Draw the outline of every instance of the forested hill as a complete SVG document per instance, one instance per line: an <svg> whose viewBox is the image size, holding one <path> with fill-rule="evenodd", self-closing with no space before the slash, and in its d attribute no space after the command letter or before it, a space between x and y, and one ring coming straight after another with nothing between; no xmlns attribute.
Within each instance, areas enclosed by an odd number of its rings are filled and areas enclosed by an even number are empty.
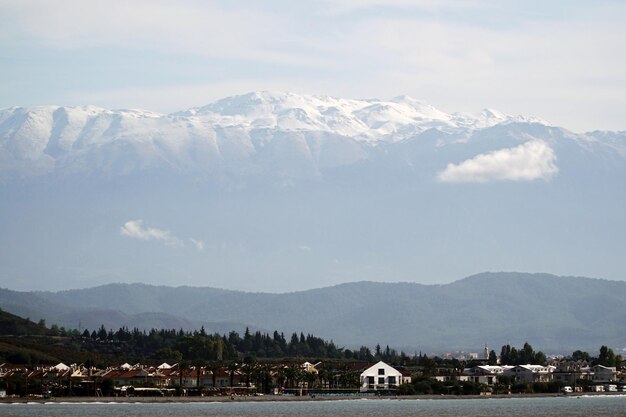
<svg viewBox="0 0 626 417"><path fill-rule="evenodd" d="M112 284L88 289L56 292L22 293L0 292L0 305L7 311L19 311L23 315L74 328L81 322L83 327L96 328L104 323L107 329L116 329L122 326L148 328L152 327L198 329L203 325L208 332L224 333L234 329L242 335L247 325L251 330L311 333L345 346L356 348L362 345L373 346L378 343L409 351L424 350L481 349L486 342L491 346L510 344L520 345L527 341L551 351L570 352L576 349L595 349L600 343L620 349L626 345L626 325L622 317L626 307L626 282L574 277L561 277L545 274L503 273L484 273L444 285L360 282L286 294L250 293L209 288L179 287L163 287L140 284ZM162 318L186 324L182 326L155 325L145 326L146 317Z"/></svg>
<svg viewBox="0 0 626 417"><path fill-rule="evenodd" d="M99 329L89 330L66 329L55 325L47 328L43 319L36 324L26 319L4 312L0 312L0 363L8 362L17 365L53 364L60 362L77 363L88 361L104 366L119 365L120 361L160 364L164 362L177 363L184 361L198 363L206 361L236 361L243 358L269 358L273 359L306 358L365 361L384 360L391 362L408 361L408 356L387 346L383 348L378 345L373 349L363 346L359 349L353 350L337 346L333 341L328 341L310 334L293 333L290 337L276 331L271 334L246 330L241 336L235 330L223 335L207 333L203 326L199 330L189 331L170 329L152 329L148 331L123 327L116 330L107 330L102 324Z"/></svg>
<svg viewBox="0 0 626 417"><path fill-rule="evenodd" d="M45 335L49 334L49 330L45 325L45 320L39 320L37 324L28 319L26 319L7 312L0 309L0 336L23 335Z"/></svg>

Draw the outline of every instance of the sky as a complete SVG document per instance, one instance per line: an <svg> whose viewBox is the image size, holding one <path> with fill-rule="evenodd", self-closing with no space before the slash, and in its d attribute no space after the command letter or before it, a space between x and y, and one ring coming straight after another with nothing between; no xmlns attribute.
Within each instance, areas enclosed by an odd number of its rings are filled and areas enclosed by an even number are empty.
<svg viewBox="0 0 626 417"><path fill-rule="evenodd" d="M447 112L476 111L489 106L509 114L535 116L577 132L596 130L626 130L626 7L625 1L417 0L219 1L73 1L0 0L0 108L49 104L70 105L92 104L108 108L140 108L166 113L203 105L226 96L261 90L274 90L352 98L389 98L404 94L423 100Z"/></svg>

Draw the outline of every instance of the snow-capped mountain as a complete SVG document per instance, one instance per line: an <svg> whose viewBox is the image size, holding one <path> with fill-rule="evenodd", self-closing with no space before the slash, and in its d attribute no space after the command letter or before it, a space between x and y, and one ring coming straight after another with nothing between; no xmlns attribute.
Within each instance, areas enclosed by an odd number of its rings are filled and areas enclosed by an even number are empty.
<svg viewBox="0 0 626 417"><path fill-rule="evenodd" d="M514 121L540 121L521 117L512 117L499 112L487 109L475 114L447 114L422 101L406 96L400 96L387 101L373 99L359 100L288 93L255 92L239 96L229 97L203 107L191 109L175 115L195 116L218 127L237 127L248 130L265 128L286 131L315 131L332 133L371 143L403 140L410 135L432 128L436 128L446 131L481 128Z"/></svg>
<svg viewBox="0 0 626 417"><path fill-rule="evenodd" d="M404 141L431 129L453 136L452 141L464 140L473 132L498 125L517 123L544 123L540 119L509 116L494 110L484 110L475 114L445 113L421 101L405 96L397 97L389 101L375 100L357 100L283 93L260 92L226 98L205 106L167 115L141 110L109 110L91 106L77 107L44 106L27 109L17 107L0 110L0 178L14 175L25 177L53 173L68 174L88 172L114 176L125 175L137 170L165 168L177 171L214 172L218 170L241 171L241 163L264 162L279 166L292 160L303 160L311 173L330 167L350 164L365 158L372 146Z"/></svg>
<svg viewBox="0 0 626 417"><path fill-rule="evenodd" d="M626 226L626 132L574 133L536 118L506 115L493 109L471 114L447 113L407 96L387 100L359 100L264 92L225 98L208 105L167 115L141 110L109 110L91 106L75 107L50 106L0 109L0 286L18 289L55 289L100 284L113 281L203 285L251 290L280 291L302 289L358 280L440 282L487 270L512 270L623 279Z"/></svg>

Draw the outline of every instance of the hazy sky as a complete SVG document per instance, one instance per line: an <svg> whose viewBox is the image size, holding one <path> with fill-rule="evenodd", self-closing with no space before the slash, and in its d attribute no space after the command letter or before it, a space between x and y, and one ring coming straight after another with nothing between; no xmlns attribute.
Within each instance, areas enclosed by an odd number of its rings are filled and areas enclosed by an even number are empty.
<svg viewBox="0 0 626 417"><path fill-rule="evenodd" d="M52 104L73 105L92 104L114 108L143 108L165 113L202 105L221 97L257 90L279 90L357 98L369 97L388 98L404 93L426 101L446 111L474 111L488 106L512 114L534 115L574 131L626 129L626 1L443 0L235 1L60 1L0 0L0 107Z"/></svg>

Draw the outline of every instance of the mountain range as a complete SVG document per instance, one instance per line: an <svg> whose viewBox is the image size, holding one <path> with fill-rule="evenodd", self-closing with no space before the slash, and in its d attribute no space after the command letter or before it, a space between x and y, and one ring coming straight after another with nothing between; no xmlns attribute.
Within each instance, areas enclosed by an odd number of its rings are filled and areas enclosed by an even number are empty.
<svg viewBox="0 0 626 417"><path fill-rule="evenodd" d="M513 116L491 109L470 113L448 113L406 95L389 100L369 99L361 100L271 92L257 92L222 99L207 105L165 115L143 110L109 110L92 106L76 107L50 106L0 109L0 285L16 290L58 290L93 286L114 282L138 282L174 286L181 284L267 292L295 291L357 281L440 283L487 270L538 271L624 280L626 181L626 132L599 131L575 133L533 116Z"/></svg>
<svg viewBox="0 0 626 417"><path fill-rule="evenodd" d="M534 117L510 116L490 108L476 113L445 113L422 101L402 95L386 102L376 99L358 100L287 93L256 92L240 96L229 97L208 105L166 115L143 110L111 110L90 106L78 107L44 106L29 108L16 107L0 110L0 178L4 180L55 174L60 176L87 175L118 177L139 172L164 169L177 173L191 173L213 180L228 176L245 176L271 173L274 178L311 178L324 176L326 170L373 160L393 150L404 153L420 143L421 159L431 159L438 153L444 153L447 162L439 167L444 174L447 163L460 164L458 175L441 175L437 178L445 182L457 182L547 179L560 170L554 163L559 150L573 147L579 151L593 152L598 157L620 163L626 155L625 133L595 132L575 134ZM509 174L486 170L478 177L458 177L469 170L461 158L471 158L495 148L511 161L532 172L513 172ZM414 165L414 150L407 155L403 165ZM531 142L539 147L520 146ZM389 146L401 142L405 145Z"/></svg>
<svg viewBox="0 0 626 417"><path fill-rule="evenodd" d="M87 289L52 292L18 292L0 289L0 304L4 310L36 320L43 317L49 325L55 323L71 328L97 329L102 324L114 330L122 326L145 328L155 327L197 329L203 326L210 332L228 333L232 329L242 333L247 325L251 330L312 333L348 347L373 346L378 343L413 351L481 350L486 342L497 351L502 344L520 346L527 341L537 348L552 353L570 353L577 348L593 352L603 345L611 346L620 351L626 347L626 326L622 313L626 307L626 282L574 277L561 277L543 274L503 273L483 273L444 285L424 285L412 283L391 283L357 282L312 290L278 294L234 291L205 287L170 287L141 284L111 284Z"/></svg>
<svg viewBox="0 0 626 417"><path fill-rule="evenodd" d="M541 122L535 119L508 116L493 110L486 109L476 114L447 114L423 102L404 96L389 101L340 99L329 97L306 96L287 93L258 92L223 99L206 106L166 115L140 110L109 110L92 106L77 107L44 106L27 109L15 107L0 111L0 177L41 175L55 173L63 175L82 174L121 176L137 171L163 168L175 171L189 171L203 174L253 172L271 165L285 176L307 177L319 175L321 170L355 163L366 158L371 145L398 142L432 129L451 134L518 122Z"/></svg>

